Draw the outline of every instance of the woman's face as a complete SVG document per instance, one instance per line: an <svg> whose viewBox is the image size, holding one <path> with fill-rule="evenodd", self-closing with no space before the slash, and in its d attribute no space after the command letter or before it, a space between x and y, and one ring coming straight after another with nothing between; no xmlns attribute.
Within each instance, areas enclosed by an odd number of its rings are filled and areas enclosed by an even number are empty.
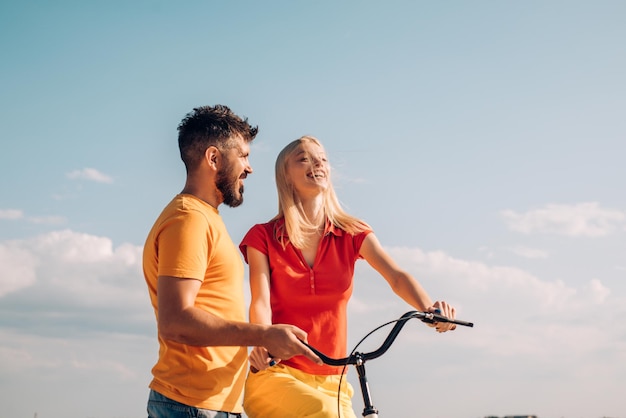
<svg viewBox="0 0 626 418"><path fill-rule="evenodd" d="M300 195L317 194L325 190L329 184L330 167L328 163L324 149L320 146L312 142L303 142L298 147L289 157L287 163L287 175L289 181Z"/></svg>

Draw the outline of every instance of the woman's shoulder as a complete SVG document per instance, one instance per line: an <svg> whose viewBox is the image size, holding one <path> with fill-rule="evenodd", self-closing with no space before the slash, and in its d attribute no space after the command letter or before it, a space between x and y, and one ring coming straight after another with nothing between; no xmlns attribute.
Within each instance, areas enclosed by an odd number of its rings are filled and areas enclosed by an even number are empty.
<svg viewBox="0 0 626 418"><path fill-rule="evenodd" d="M283 218L278 219L273 219L267 222L255 224L248 231L246 235L257 234L265 234L270 236L274 235L276 230L277 230L285 223Z"/></svg>
<svg viewBox="0 0 626 418"><path fill-rule="evenodd" d="M250 230L255 229L266 229L270 230L275 228L283 224L284 224L284 218L274 218L266 222L254 224L250 229Z"/></svg>

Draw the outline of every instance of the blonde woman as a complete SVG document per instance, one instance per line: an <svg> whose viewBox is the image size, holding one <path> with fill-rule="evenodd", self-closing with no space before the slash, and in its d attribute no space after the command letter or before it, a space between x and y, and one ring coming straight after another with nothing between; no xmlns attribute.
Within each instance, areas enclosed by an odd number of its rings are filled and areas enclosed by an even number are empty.
<svg viewBox="0 0 626 418"><path fill-rule="evenodd" d="M365 222L346 213L340 205L331 182L331 169L322 145L315 137L305 136L288 144L278 155L275 167L276 184L279 198L278 213L270 222L253 226L239 245L249 267L251 292L250 321L259 324L281 323L295 325L308 333L308 342L328 355L337 358L345 356L347 343L347 303L352 293L354 266L357 259L363 258L387 281L395 293L414 308L422 311L439 309L443 315L454 318L455 309L444 301L433 303L424 289L411 275L401 269L382 247L371 229ZM251 372L247 379L244 396L244 410L250 418L312 417L316 418L337 417L337 396L342 368L317 364L300 355L287 360L272 358L265 348L255 347L250 354ZM351 401L353 391L346 379L342 379L340 401L342 418L355 418ZM456 326L449 324L436 324L437 332L452 330Z"/></svg>

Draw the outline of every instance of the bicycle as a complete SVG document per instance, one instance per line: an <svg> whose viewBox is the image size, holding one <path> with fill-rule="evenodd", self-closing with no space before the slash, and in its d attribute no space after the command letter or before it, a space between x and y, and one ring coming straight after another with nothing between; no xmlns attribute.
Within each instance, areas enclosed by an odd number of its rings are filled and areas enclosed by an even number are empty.
<svg viewBox="0 0 626 418"><path fill-rule="evenodd" d="M416 318L426 323L434 323L439 322L446 323L450 323L463 326L473 327L473 323L454 319L450 319L438 313L414 311L409 311L397 319L390 321L375 328L360 340L348 357L338 359L329 357L310 345L305 343L312 351L320 357L325 364L336 366L343 366L354 365L357 371L364 404L362 416L365 418L378 418L378 411L372 403L371 395L365 369L365 362L382 356L390 347L408 320ZM360 344L373 333L383 327L391 324L395 322L394 326L379 348L369 353L362 353L356 351ZM339 401L338 402L338 416L340 416Z"/></svg>

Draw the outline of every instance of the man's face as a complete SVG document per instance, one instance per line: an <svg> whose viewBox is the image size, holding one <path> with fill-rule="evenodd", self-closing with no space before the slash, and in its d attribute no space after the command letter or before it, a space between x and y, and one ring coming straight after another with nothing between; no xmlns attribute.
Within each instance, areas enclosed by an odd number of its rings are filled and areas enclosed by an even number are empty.
<svg viewBox="0 0 626 418"><path fill-rule="evenodd" d="M216 186L222 195L223 203L231 207L237 207L243 203L244 182L243 181L252 170L248 160L250 149L249 144L240 137L236 142L236 146L225 151L222 155L222 164L217 174Z"/></svg>

